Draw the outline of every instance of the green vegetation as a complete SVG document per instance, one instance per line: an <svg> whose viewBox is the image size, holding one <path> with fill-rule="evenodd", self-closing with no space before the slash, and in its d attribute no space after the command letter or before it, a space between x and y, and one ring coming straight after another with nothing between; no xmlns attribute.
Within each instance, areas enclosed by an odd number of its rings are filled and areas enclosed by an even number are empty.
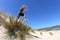
<svg viewBox="0 0 60 40"><path fill-rule="evenodd" d="M48 33L51 35L53 35L53 33L51 32Z"/></svg>
<svg viewBox="0 0 60 40"><path fill-rule="evenodd" d="M41 35L44 33L40 32Z"/></svg>
<svg viewBox="0 0 60 40"><path fill-rule="evenodd" d="M29 35L29 30L31 30L31 28L23 23L21 22L23 21L18 20L20 21L15 20L14 17L7 17L9 18L9 22L4 21L0 22L4 27L5 29L6 27L7 31L8 37L9 35L11 39L13 35L15 37L13 38L18 38L19 36L20 40L25 40L25 36L28 35Z"/></svg>

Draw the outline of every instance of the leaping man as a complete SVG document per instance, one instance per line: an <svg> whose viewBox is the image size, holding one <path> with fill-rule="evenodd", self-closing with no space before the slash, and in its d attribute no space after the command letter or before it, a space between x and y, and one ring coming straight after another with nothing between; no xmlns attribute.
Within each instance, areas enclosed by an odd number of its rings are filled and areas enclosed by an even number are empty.
<svg viewBox="0 0 60 40"><path fill-rule="evenodd" d="M19 11L19 13L16 20L18 20L20 16L24 16L24 19L26 19L26 15L27 14L23 13L25 6L23 5Z"/></svg>

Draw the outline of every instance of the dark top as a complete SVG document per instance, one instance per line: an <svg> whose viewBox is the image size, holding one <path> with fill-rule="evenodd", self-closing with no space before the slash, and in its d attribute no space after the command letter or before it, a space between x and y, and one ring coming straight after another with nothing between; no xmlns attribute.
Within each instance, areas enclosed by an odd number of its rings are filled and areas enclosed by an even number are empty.
<svg viewBox="0 0 60 40"><path fill-rule="evenodd" d="M20 12L21 14L24 10L25 9L21 8Z"/></svg>
<svg viewBox="0 0 60 40"><path fill-rule="evenodd" d="M19 12L19 16L24 16L24 12L23 14L24 9L22 7L21 10Z"/></svg>

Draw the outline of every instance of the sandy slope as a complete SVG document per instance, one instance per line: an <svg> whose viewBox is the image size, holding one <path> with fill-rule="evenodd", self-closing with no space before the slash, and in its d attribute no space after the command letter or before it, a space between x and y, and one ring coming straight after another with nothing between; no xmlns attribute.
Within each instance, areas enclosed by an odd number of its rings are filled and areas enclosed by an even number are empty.
<svg viewBox="0 0 60 40"><path fill-rule="evenodd" d="M35 31L34 35L32 32L31 34L38 37L39 38L34 38L33 36L33 40L60 40L60 31L47 31L42 31L42 36L39 31ZM53 34L51 36L50 32Z"/></svg>
<svg viewBox="0 0 60 40"><path fill-rule="evenodd" d="M28 40L60 40L60 30L57 30L57 31L35 31L35 33L30 32L30 33L32 36L25 39ZM7 30L3 28L5 27L1 26L0 27L0 40L12 40L14 39L10 39L7 35L6 32ZM53 34L51 36L50 32ZM17 40L17 39L16 38L16 40Z"/></svg>

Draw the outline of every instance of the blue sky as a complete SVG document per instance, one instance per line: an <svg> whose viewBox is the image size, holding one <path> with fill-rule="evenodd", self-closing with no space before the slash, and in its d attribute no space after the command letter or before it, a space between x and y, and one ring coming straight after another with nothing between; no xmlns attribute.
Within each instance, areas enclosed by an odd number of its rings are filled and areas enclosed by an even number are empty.
<svg viewBox="0 0 60 40"><path fill-rule="evenodd" d="M28 26L29 25L34 29L43 28L52 26L57 25L59 25L60 23L60 0L0 0L0 12L1 10L8 14L13 15L15 17L16 17L21 6L24 5L28 6L28 11L25 11L25 12L27 16L27 21L25 22Z"/></svg>

